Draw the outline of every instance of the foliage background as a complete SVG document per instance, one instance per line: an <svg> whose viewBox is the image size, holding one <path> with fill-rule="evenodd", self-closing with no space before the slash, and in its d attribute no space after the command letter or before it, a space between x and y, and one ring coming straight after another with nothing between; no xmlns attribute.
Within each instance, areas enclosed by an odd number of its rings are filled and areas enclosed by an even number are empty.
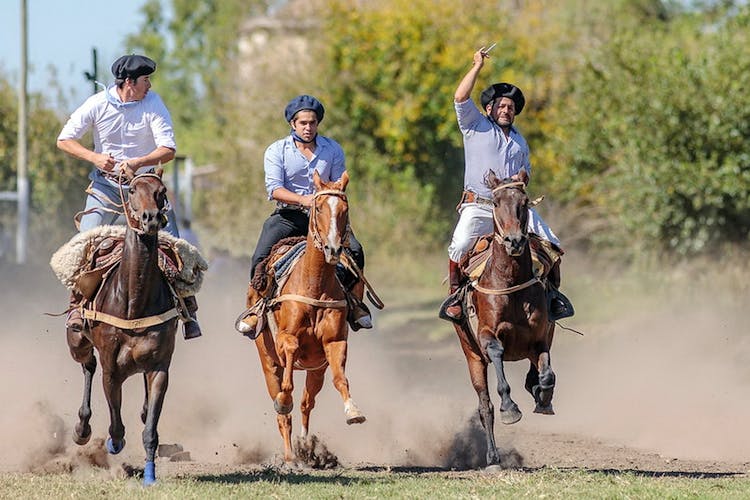
<svg viewBox="0 0 750 500"><path fill-rule="evenodd" d="M128 50L144 51L161 63L155 89L165 98L175 121L181 154L191 156L207 173L195 180L195 226L206 252L250 256L263 220L272 209L263 189L262 156L266 145L289 131L280 115L286 102L299 92L317 95L327 106L321 133L334 137L344 146L351 175L352 223L372 259L424 261L425 255L444 257L463 177L463 152L452 103L453 89L471 64L472 53L482 45L498 42L474 92L496 81L511 81L523 88L529 103L516 122L532 147L533 190L548 197L541 211L569 247L634 262L657 259L666 252L687 256L706 255L728 245L743 249L750 231L748 129L750 109L747 39L750 6L740 1L677 2L653 0L495 0L387 0L371 2L353 0L265 1L150 0L143 8L143 24L128 41ZM30 170L32 187L32 236L41 255L71 236L71 215L80 208L87 167L57 152L53 141L72 105L47 102L38 95L30 100ZM10 83L0 78L0 187L11 190L15 183L16 97ZM248 36L267 35L268 43L247 48ZM0 223L12 226L13 212L3 207ZM269 19L277 23L275 30L264 27Z"/></svg>

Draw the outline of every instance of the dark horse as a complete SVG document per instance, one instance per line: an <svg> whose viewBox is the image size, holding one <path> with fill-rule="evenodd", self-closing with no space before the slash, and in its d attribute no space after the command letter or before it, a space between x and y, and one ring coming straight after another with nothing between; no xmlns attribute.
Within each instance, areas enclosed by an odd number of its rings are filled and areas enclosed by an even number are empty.
<svg viewBox="0 0 750 500"><path fill-rule="evenodd" d="M476 313L478 326L476 336L472 333L467 320L454 325L467 361L472 384L479 398L479 416L486 435L488 465L499 464L500 460L494 437L494 408L488 391L487 376L488 363L493 363L497 374L501 423L514 424L522 418L521 412L510 396L510 388L503 369L503 362L527 359L531 362L524 386L532 395L536 403L535 413L554 414L551 402L555 383L555 376L550 365L550 349L553 338L555 324L549 320L544 285L533 273L527 226L529 199L524 188L529 178L523 170L516 179L501 180L490 170L485 180L487 186L493 190L493 202L494 232L491 245L491 255L481 276L473 285L472 304Z"/></svg>
<svg viewBox="0 0 750 500"><path fill-rule="evenodd" d="M92 309L84 311L84 317L89 319L83 331L67 330L67 339L72 358L82 364L84 376L83 401L78 413L79 421L75 427L73 438L78 445L86 444L91 436L90 418L92 413L90 404L92 379L97 366L95 347L101 364L103 387L110 413L109 437L105 443L110 454L118 454L125 445L125 431L120 412L123 382L138 371L144 374L145 398L140 418L145 425L142 435L146 456L143 483L147 485L156 482L154 460L159 440L157 426L168 384L168 372L175 344L177 317L172 289L163 276L158 264L158 232L165 224L166 189L161 179L161 168L155 173L140 174L130 181L128 201L124 203L127 224L121 261L103 282L93 302Z"/></svg>
<svg viewBox="0 0 750 500"><path fill-rule="evenodd" d="M348 344L347 303L343 289L336 276L336 265L345 258L344 248L349 230L348 202L345 192L349 176L345 173L339 181L332 183L322 183L316 171L314 175L315 193L309 216L309 227L305 251L276 297L269 305L273 310L273 315L266 324L256 343L269 394L274 402L279 430L283 439L285 461L292 461L295 457L291 442L291 412L293 408L293 370L306 370L306 379L300 407L302 417L301 438L307 437L310 415L315 403L315 399L322 387L326 370L330 366L334 385L343 399L346 422L350 424L365 422L365 417L352 400L349 391L349 384L345 374ZM270 323L275 323L275 333Z"/></svg>

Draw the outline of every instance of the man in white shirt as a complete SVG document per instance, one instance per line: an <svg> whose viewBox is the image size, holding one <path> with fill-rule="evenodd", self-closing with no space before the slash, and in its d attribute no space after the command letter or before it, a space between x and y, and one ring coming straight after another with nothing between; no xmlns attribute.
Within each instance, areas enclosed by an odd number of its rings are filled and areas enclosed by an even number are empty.
<svg viewBox="0 0 750 500"><path fill-rule="evenodd" d="M89 176L91 183L86 191L88 195L85 208L78 224L80 233L102 225L121 223L125 220L117 212L116 204L120 199L120 182L124 187L123 191L127 196L127 182L134 175L145 172L174 159L176 148L171 117L159 94L150 91L151 85L150 76L156 69L156 63L144 55L126 55L117 59L111 67L116 82L104 90L90 97L72 113L57 139L58 148L74 157L91 163L94 167ZM195 297L185 297L185 302L192 321L185 323L184 335L187 340L202 335L195 314L197 307ZM66 325L73 329L81 329L83 325L78 308L73 308ZM168 223L164 230L179 238L175 214L171 209L167 215ZM90 129L93 133L94 149L84 146L80 141Z"/></svg>

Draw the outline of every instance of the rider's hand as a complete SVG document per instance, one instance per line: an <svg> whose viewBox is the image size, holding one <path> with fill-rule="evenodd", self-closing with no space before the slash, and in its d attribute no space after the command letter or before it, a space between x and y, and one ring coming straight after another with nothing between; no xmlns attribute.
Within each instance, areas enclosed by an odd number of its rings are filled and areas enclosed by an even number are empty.
<svg viewBox="0 0 750 500"><path fill-rule="evenodd" d="M112 155L107 153L100 153L96 154L93 164L99 169L105 172L112 172L116 165L116 162Z"/></svg>
<svg viewBox="0 0 750 500"><path fill-rule="evenodd" d="M312 206L314 197L310 194L311 195L301 195L299 200L299 204L304 207L308 208Z"/></svg>

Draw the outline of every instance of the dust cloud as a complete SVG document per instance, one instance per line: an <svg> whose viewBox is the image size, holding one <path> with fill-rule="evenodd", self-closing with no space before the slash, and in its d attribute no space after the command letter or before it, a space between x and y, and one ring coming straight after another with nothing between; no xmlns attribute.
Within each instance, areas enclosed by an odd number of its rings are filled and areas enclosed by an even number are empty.
<svg viewBox="0 0 750 500"><path fill-rule="evenodd" d="M585 336L558 330L551 357L558 381L554 400L556 416L534 415L532 398L522 389L527 363L508 364L512 393L525 418L508 428L496 421L496 439L507 456L521 466L528 442L524 436L559 435L588 437L608 444L648 450L669 457L703 460L750 461L750 435L742 426L750 418L750 339L744 309L720 300L712 290L688 296L675 289L672 300L639 301L640 307L619 311L616 320L588 320L586 313L598 307L570 292L580 314L562 323L585 332ZM470 384L464 359L451 326L435 317L441 294L442 269L435 271L435 293L422 303L436 312L427 323L407 320L409 315L390 300L387 290L378 290L389 308L375 315L375 330L350 333L347 373L353 398L368 418L365 424L346 426L342 400L327 377L311 419L310 430L343 465L372 464L380 465L477 467L483 465L484 439L475 418L477 398ZM66 307L67 293L48 268L0 263L0 399L4 407L0 415L0 470L66 470L123 463L143 464L140 413L143 397L142 378L134 376L124 384L122 412L128 441L123 452L115 457L100 455L109 423L98 370L93 384L92 442L81 449L70 439L82 396L83 374L68 354L62 317L45 316L44 312L60 312ZM233 329L234 320L243 307L248 263L221 257L213 260L198 298L204 337L189 341L179 339L170 370L170 383L159 427L160 442L180 444L195 462L242 464L276 460L283 450L272 402L266 390L254 344ZM300 428L298 405L305 374L295 373L294 430ZM405 320L394 321L396 310ZM648 298L648 289L637 292Z"/></svg>

